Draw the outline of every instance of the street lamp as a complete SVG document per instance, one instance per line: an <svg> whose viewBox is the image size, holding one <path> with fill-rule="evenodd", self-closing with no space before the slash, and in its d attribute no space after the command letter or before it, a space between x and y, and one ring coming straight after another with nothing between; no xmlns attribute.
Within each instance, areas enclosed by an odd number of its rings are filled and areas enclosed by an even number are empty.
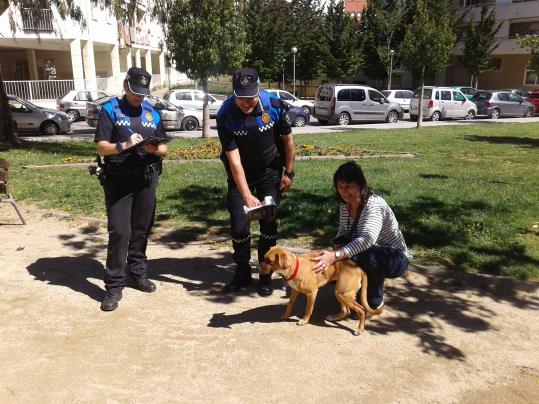
<svg viewBox="0 0 539 404"><path fill-rule="evenodd" d="M282 71L282 90L286 89L285 88L285 64L286 60L287 59L283 58Z"/></svg>
<svg viewBox="0 0 539 404"><path fill-rule="evenodd" d="M392 75L393 65L393 59L395 52L392 48L389 52L390 58L390 66L389 73L388 86L388 90L391 90Z"/></svg>
<svg viewBox="0 0 539 404"><path fill-rule="evenodd" d="M293 95L295 96L296 87L295 70L295 57L297 52L297 48L292 46L291 51L293 55Z"/></svg>

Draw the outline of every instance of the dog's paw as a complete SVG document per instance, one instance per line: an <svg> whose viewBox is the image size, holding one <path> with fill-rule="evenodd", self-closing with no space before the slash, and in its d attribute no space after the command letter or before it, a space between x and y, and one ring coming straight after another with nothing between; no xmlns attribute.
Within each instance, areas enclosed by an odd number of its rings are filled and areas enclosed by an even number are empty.
<svg viewBox="0 0 539 404"><path fill-rule="evenodd" d="M363 334L362 333L364 332L360 331L357 330L353 332L354 337L355 336L359 336Z"/></svg>
<svg viewBox="0 0 539 404"><path fill-rule="evenodd" d="M328 315L326 318L326 320L331 322L334 321L338 321L343 319L346 315L345 316L338 314L336 315Z"/></svg>
<svg viewBox="0 0 539 404"><path fill-rule="evenodd" d="M298 326L302 326L308 324L308 320L301 319L296 323Z"/></svg>

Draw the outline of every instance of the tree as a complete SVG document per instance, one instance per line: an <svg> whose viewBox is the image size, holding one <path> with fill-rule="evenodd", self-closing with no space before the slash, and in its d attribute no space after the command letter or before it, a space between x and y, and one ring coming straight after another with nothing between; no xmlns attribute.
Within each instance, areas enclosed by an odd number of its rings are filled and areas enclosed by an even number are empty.
<svg viewBox="0 0 539 404"><path fill-rule="evenodd" d="M495 49L499 46L499 42L496 42L495 37L504 22L496 23L496 8L494 7L489 14L489 6L482 6L480 20L475 26L470 19L465 35L465 39L463 55L458 57L461 63L471 75L471 85L477 89L480 75L490 70L494 67L491 55Z"/></svg>
<svg viewBox="0 0 539 404"><path fill-rule="evenodd" d="M330 0L326 12L324 20L325 30L327 33L327 42L329 53L324 64L324 72L328 78L338 81L340 81L353 75L358 71L362 63L362 57L360 48L359 25L358 21L354 18L345 13L343 0Z"/></svg>
<svg viewBox="0 0 539 404"><path fill-rule="evenodd" d="M539 76L539 35L530 35L528 34L524 36L520 36L517 34L516 36L518 44L523 48L530 48L531 53L531 57L528 66L530 70L534 71L537 76Z"/></svg>
<svg viewBox="0 0 539 404"><path fill-rule="evenodd" d="M456 35L454 29L454 18L450 0L439 0L439 4L444 2L446 7L438 10L427 9L427 0L417 0L414 5L415 13L410 24L407 28L405 36L400 48L400 52L404 66L413 74L414 78L418 79L421 87L421 92L419 102L419 113L417 127L421 127L422 115L423 88L426 78L434 78L437 73L445 69L456 42Z"/></svg>
<svg viewBox="0 0 539 404"><path fill-rule="evenodd" d="M389 76L392 65L398 64L400 58L398 52L395 57L391 57L390 51L398 49L403 37L401 34L403 23L403 7L400 0L370 0L364 14L361 19L360 25L362 49L365 60L363 71L366 75L372 79L384 79Z"/></svg>
<svg viewBox="0 0 539 404"><path fill-rule="evenodd" d="M287 46L292 42L289 24L291 17L291 8L290 3L285 0L250 0L245 2L243 9L247 34L249 45L249 51L246 57L246 61L249 66L255 68L259 73L261 80L279 80L283 71L284 65L283 61L288 55L291 49Z"/></svg>
<svg viewBox="0 0 539 404"><path fill-rule="evenodd" d="M1 75L0 76L0 148L9 148L10 146L20 144L20 140L15 132L12 118L9 109L7 97ZM43 2L32 0L0 0L0 13L8 9L11 32L15 33L19 28L17 25L14 13L23 8L30 9L33 17L38 24L43 18ZM79 23L84 30L86 27L86 21L83 13L81 9L74 0L48 0L47 5L56 9L60 18L64 20L68 18ZM125 2L125 0L93 0L94 2L111 10L118 21L127 22L131 22L138 6L137 1Z"/></svg>
<svg viewBox="0 0 539 404"><path fill-rule="evenodd" d="M160 16L161 21L166 24L168 34L165 41L171 57L175 62L177 69L186 73L189 78L201 81L203 89L207 94L208 88L208 80L210 76L227 73L240 67L248 51L248 47L243 19L240 14L238 6L234 0L172 0L167 9L170 14ZM209 118L208 101L206 97L203 108L204 119L202 137L209 137Z"/></svg>

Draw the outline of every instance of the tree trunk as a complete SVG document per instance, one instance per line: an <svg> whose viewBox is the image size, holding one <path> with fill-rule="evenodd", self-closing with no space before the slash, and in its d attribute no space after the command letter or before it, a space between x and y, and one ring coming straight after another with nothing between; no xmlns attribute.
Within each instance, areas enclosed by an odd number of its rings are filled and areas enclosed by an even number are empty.
<svg viewBox="0 0 539 404"><path fill-rule="evenodd" d="M0 74L0 150L5 150L9 149L11 145L20 144L20 140L17 135L15 130L15 126L10 112L8 102L7 95L5 91L1 73Z"/></svg>
<svg viewBox="0 0 539 404"><path fill-rule="evenodd" d="M208 78L206 77L202 79L202 85L205 96L203 106L203 117L202 134L202 138L209 138L210 136L210 121L208 101Z"/></svg>

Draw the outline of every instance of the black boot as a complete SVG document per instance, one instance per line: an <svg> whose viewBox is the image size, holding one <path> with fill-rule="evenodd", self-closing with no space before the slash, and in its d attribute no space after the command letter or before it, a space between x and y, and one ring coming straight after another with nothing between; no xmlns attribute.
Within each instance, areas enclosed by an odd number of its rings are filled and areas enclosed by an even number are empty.
<svg viewBox="0 0 539 404"><path fill-rule="evenodd" d="M257 290L257 293L261 296L268 296L272 294L273 292L273 288L271 278L271 274L267 275L260 275L259 278L259 282Z"/></svg>
<svg viewBox="0 0 539 404"><path fill-rule="evenodd" d="M236 293L241 291L245 288L252 284L251 270L249 265L238 265L232 280L226 285L222 288L221 292L224 294Z"/></svg>
<svg viewBox="0 0 539 404"><path fill-rule="evenodd" d="M101 304L101 310L106 311L111 311L115 310L118 306L118 302L122 299L122 290L118 288L114 288L107 291L103 300Z"/></svg>
<svg viewBox="0 0 539 404"><path fill-rule="evenodd" d="M131 288L137 289L143 292L150 293L155 292L156 288L156 285L147 278L147 276L143 276L139 278L135 278L131 277L128 284Z"/></svg>

